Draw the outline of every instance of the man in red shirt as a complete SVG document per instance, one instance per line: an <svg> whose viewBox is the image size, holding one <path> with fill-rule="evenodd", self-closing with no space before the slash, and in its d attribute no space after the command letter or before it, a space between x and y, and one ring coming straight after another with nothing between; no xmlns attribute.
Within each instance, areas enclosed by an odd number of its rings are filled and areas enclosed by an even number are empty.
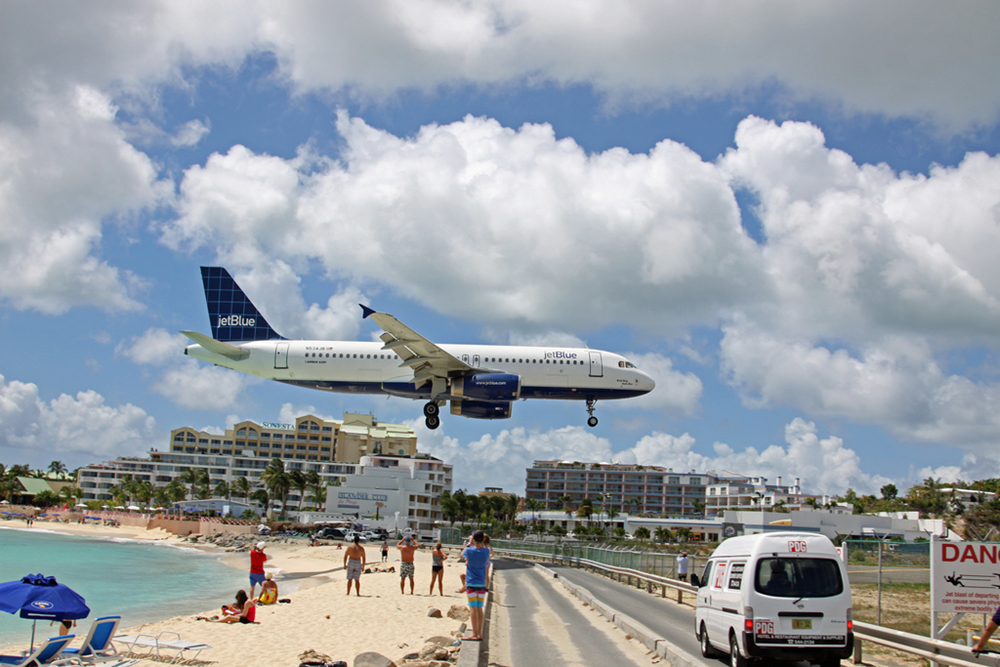
<svg viewBox="0 0 1000 667"><path fill-rule="evenodd" d="M265 542L262 541L257 543L255 548L250 553L250 558L251 564L249 577L251 586L250 589L250 600L254 599L254 590L257 584L262 584L265 580L264 562L269 558L264 552Z"/></svg>

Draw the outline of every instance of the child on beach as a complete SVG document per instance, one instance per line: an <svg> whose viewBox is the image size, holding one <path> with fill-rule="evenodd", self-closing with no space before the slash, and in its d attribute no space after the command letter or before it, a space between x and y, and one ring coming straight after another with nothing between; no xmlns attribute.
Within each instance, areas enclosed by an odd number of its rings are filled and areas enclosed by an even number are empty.
<svg viewBox="0 0 1000 667"><path fill-rule="evenodd" d="M468 604L470 608L470 618L472 634L466 640L481 641L484 622L484 612L490 551L485 542L485 534L480 530L476 530L472 537L473 545L464 549L462 555L467 564L465 581Z"/></svg>

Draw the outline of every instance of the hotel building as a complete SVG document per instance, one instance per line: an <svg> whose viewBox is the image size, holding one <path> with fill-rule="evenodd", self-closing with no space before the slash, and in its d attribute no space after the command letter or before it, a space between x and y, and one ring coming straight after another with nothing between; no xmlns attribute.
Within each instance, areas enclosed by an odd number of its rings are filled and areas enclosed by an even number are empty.
<svg viewBox="0 0 1000 667"><path fill-rule="evenodd" d="M703 517L706 485L716 480L712 473L678 473L666 468L655 466L549 461L536 461L527 471L525 499L542 501L546 510L564 509L564 502L575 508L587 497L594 503L595 510L600 507L613 508L620 513L684 517Z"/></svg>
<svg viewBox="0 0 1000 667"><path fill-rule="evenodd" d="M363 456L389 454L403 458L416 456L417 438L409 426L378 422L373 416L347 413L342 420L325 420L313 415L299 417L291 424L240 422L220 435L185 427L171 431L169 451L150 450L148 458L121 457L113 461L81 468L78 472L78 485L84 492L82 500L111 500L109 488L118 484L125 474L150 482L156 487L164 486L190 468L203 468L209 471L211 490L221 481L231 482L240 477L247 477L252 483L252 488L261 488L259 477L272 458L281 458L287 470L316 471L327 485L341 484L357 473ZM290 509L298 506L300 498L293 488L288 497Z"/></svg>

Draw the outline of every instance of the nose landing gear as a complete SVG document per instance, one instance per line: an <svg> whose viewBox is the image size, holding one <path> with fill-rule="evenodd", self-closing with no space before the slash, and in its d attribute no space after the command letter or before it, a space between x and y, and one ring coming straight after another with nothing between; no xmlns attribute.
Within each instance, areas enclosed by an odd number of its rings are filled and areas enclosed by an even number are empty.
<svg viewBox="0 0 1000 667"><path fill-rule="evenodd" d="M430 430L436 430L440 425L440 419L439 415L440 407L438 403L434 401L427 402L423 409L425 417L425 426Z"/></svg>
<svg viewBox="0 0 1000 667"><path fill-rule="evenodd" d="M596 399L587 399L586 401L587 411L590 416L587 421L588 427L596 427L598 423L598 419L594 414L595 409Z"/></svg>

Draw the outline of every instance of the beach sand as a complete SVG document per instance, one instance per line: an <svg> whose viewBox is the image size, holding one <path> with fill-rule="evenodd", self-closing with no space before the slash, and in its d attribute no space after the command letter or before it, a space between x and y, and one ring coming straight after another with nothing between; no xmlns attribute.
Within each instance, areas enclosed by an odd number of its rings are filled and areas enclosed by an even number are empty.
<svg viewBox="0 0 1000 667"><path fill-rule="evenodd" d="M291 603L257 607L256 625L221 624L195 620L196 615L177 617L130 628L126 616L118 633L156 635L163 631L177 632L183 640L209 644L214 648L203 651L197 660L223 667L269 667L273 665L299 665L299 655L309 648L350 664L358 653L374 651L398 662L404 655L418 651L431 636L450 636L462 623L446 616L452 605L466 606L465 595L456 593L464 567L452 553L445 563L444 596L428 596L431 573L430 548L425 545L415 555L415 595L400 594L399 553L390 542L388 565L395 567L396 573L373 572L361 576L361 597L346 595L346 578L343 568L344 551L332 546L310 547L300 541L285 543L270 540L265 550L270 557L264 569L275 572L280 598L291 598ZM38 523L37 528L93 536L162 540L188 544L166 532L124 528ZM249 571L249 554L244 552L224 556L225 563ZM206 600L202 615L218 615L221 606L234 600ZM380 544L366 547L369 565L381 565ZM89 628L87 620L79 622L78 635L84 635ZM427 613L433 608L441 610L442 618L430 618ZM142 660L141 665L160 664L150 660ZM22 647L6 647L5 654Z"/></svg>

